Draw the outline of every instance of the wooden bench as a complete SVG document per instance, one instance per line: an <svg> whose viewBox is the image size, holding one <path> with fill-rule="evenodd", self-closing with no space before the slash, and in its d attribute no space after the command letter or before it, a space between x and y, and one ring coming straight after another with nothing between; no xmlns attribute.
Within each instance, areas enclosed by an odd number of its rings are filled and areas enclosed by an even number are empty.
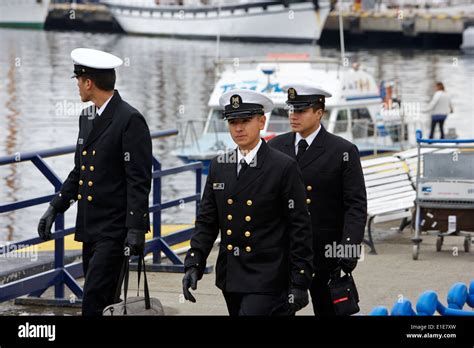
<svg viewBox="0 0 474 348"><path fill-rule="evenodd" d="M401 159L394 156L385 156L361 161L364 175L367 193L368 213L367 230L368 238L363 241L371 248L370 253L376 254L375 247L372 236L372 227L373 223L397 220L402 220L399 230L401 231L408 225L407 220L412 214L411 210L414 206L414 201L416 197L416 192L408 173L407 165Z"/></svg>

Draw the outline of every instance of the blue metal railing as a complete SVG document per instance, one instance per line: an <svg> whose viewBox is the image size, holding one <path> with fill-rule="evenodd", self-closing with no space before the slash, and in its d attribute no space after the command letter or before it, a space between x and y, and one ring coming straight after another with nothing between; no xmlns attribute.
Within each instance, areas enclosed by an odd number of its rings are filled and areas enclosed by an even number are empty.
<svg viewBox="0 0 474 348"><path fill-rule="evenodd" d="M181 230L165 236L161 236L161 212L165 209L194 201L196 202L196 215L200 203L201 195L202 162L198 162L163 170L161 164L157 158L153 156L152 191L152 205L148 208L152 216L153 235L151 240L147 241L144 254L153 253L153 263L146 266L155 271L183 271L184 267L183 263L175 252L171 249L172 245L189 240L195 227ZM59 214L55 221L54 232L51 237L54 242L54 268L50 270L11 282L0 285L0 302L26 295L40 297L49 287L54 286L55 299L64 299L64 284L78 297L82 299L82 289L75 279L83 275L82 262L78 262L66 265L64 259L65 254L64 237L74 233L75 227L64 229L64 214ZM32 162L53 186L55 192L59 191L62 185L62 181L43 159L68 154L75 152L75 145L33 152L19 153L13 155L0 157L0 166L22 162ZM195 171L195 177L196 189L194 194L162 203L162 178L187 171ZM56 193L21 201L0 205L0 214L47 203L54 197ZM45 242L38 237L13 243L0 247L0 255L6 254L28 246L32 246ZM176 129L151 132L151 138L155 139L179 134ZM161 264L161 251L166 255L172 264Z"/></svg>

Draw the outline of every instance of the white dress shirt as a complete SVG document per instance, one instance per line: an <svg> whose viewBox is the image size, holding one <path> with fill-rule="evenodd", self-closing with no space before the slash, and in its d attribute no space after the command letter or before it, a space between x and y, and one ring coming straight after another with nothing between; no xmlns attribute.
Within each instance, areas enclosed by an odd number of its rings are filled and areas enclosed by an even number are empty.
<svg viewBox="0 0 474 348"><path fill-rule="evenodd" d="M262 139L260 139L258 143L252 150L248 152L245 156L242 154L240 149L238 149L237 153L238 157L237 166L237 174L239 173L241 165L240 164L241 159L244 159L248 165L249 164L250 164L256 155L262 143Z"/></svg>
<svg viewBox="0 0 474 348"><path fill-rule="evenodd" d="M296 133L295 140L295 144L294 142L295 148L295 154L297 154L298 150L298 144L301 139L305 139L308 144L308 148L312 143L321 129L321 125L319 125L318 129L309 135L308 137L304 138L298 133Z"/></svg>
<svg viewBox="0 0 474 348"><path fill-rule="evenodd" d="M96 112L96 115L99 116L102 114L110 100L112 99L113 95L112 95Z"/></svg>

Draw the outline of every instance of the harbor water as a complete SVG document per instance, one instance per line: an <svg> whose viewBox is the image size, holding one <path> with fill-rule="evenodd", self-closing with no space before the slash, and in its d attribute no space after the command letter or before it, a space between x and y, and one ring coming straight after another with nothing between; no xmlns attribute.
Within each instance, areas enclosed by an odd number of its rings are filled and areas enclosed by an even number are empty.
<svg viewBox="0 0 474 348"><path fill-rule="evenodd" d="M85 105L80 102L75 79L71 79L72 63L69 55L71 50L78 47L96 48L113 53L124 59L125 64L118 71L117 87L123 98L143 113L151 130L177 128L177 123L189 120L205 120L208 112L207 103L215 82L214 60L216 56L216 41L194 41L112 34L99 34L1 29L0 34L0 154L21 156L21 152L59 147L74 144L77 138L79 113ZM349 63L358 62L378 80L398 79L402 101L410 108L409 116L418 118L426 135L429 117L423 111L434 93L434 82L442 81L451 97L454 111L446 120L446 130L453 127L460 138L474 138L474 57L464 56L457 50L352 49L347 52ZM0 167L0 201L4 204L53 193L53 187L30 162ZM222 42L219 48L220 56L232 58L262 56L272 53L302 53L339 58L339 50L305 45ZM36 236L36 224L47 204L0 215L0 241L17 241ZM184 173L164 180L163 193L165 200L174 198L194 188L193 173ZM154 141L154 153L166 168L179 165L179 160L170 153L177 145L176 136ZM163 211L163 223L192 223L194 216L194 203ZM48 163L63 180L73 167L73 155L46 159ZM66 226L74 226L75 210L73 206L66 215ZM324 88L325 81L315 81Z"/></svg>

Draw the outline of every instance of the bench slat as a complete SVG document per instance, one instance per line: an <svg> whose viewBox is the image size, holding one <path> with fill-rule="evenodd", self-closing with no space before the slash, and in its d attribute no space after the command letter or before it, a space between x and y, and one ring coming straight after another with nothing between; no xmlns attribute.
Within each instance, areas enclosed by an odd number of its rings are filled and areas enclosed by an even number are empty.
<svg viewBox="0 0 474 348"><path fill-rule="evenodd" d="M407 174L405 173L400 175L399 175L388 178L384 178L376 180L373 180L366 182L366 187L372 187L381 185L385 185L391 183L393 183L399 181L407 180L409 179Z"/></svg>
<svg viewBox="0 0 474 348"><path fill-rule="evenodd" d="M402 187L411 187L412 190L413 188L412 183L411 181L407 179L407 180L400 181L392 183L386 185L382 185L366 188L367 194L377 193L378 192L382 192L386 190Z"/></svg>

